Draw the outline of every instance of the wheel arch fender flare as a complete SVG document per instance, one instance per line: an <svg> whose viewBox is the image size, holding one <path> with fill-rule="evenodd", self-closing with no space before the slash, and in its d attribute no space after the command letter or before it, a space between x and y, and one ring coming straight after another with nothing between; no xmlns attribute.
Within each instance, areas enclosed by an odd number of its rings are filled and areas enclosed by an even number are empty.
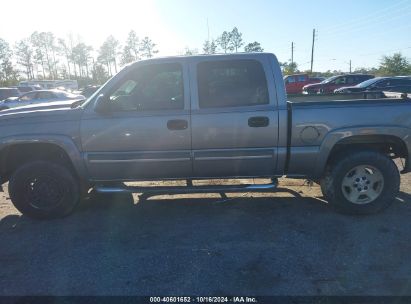
<svg viewBox="0 0 411 304"><path fill-rule="evenodd" d="M378 138L379 136L382 140L388 136L393 137L401 141L407 147L408 158L410 158L411 144L411 129L405 127L391 126L358 126L360 127L341 128L328 133L325 137L320 146L315 168L314 176L321 177L324 171L332 151L334 147L343 141L353 138L369 137L372 136Z"/></svg>
<svg viewBox="0 0 411 304"><path fill-rule="evenodd" d="M12 146L23 144L48 144L57 146L63 150L67 155L73 166L82 183L87 180L87 172L80 150L72 138L63 135L47 134L42 134L40 135L20 135L0 138L0 154L5 149Z"/></svg>

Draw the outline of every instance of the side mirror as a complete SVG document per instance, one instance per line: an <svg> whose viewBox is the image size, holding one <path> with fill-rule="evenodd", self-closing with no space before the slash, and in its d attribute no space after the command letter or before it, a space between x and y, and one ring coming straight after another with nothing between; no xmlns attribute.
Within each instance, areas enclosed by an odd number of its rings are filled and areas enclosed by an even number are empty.
<svg viewBox="0 0 411 304"><path fill-rule="evenodd" d="M106 114L111 112L112 110L112 105L108 97L107 98L104 94L100 94L97 98L95 105L95 108L94 108L97 113Z"/></svg>

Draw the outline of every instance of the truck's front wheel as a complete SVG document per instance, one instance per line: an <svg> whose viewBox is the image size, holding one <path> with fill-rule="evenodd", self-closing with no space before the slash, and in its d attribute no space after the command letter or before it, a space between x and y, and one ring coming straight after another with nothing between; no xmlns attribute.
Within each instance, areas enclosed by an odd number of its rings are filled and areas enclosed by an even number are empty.
<svg viewBox="0 0 411 304"><path fill-rule="evenodd" d="M325 197L328 201L330 205L340 212L354 214L368 214L377 212L389 206L399 191L400 183L400 177L398 168L392 160L387 156L376 151L357 151L343 157L339 157L328 166L324 177L321 182L321 188Z"/></svg>
<svg viewBox="0 0 411 304"><path fill-rule="evenodd" d="M58 218L69 214L74 208L78 202L80 197L80 191L79 186L69 169L59 164L43 161L34 161L23 165L14 172L9 181L9 195L15 207L23 214L32 218L45 219Z"/></svg>

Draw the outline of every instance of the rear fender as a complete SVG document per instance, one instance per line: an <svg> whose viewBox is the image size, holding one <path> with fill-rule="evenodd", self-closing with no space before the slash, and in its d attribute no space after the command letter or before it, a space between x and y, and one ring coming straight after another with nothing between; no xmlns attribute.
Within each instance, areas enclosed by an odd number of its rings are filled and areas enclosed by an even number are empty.
<svg viewBox="0 0 411 304"><path fill-rule="evenodd" d="M411 169L410 166L411 136L411 130L407 128L391 126L366 126L368 127L345 128L336 130L331 132L326 135L320 147L316 163L315 170L313 173L314 177L320 177L322 176L333 148L341 141L355 136L357 137L374 135L372 136L391 136L401 140L406 145L408 153L408 157L406 167L408 173Z"/></svg>

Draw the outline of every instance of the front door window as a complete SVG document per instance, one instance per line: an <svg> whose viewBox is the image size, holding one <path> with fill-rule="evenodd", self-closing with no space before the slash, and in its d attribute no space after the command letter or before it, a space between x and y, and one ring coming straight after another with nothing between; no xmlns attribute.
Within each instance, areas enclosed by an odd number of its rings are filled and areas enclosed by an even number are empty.
<svg viewBox="0 0 411 304"><path fill-rule="evenodd" d="M159 64L139 67L135 71L128 74L126 79L124 79L109 97L110 100L113 104L113 111L142 111L165 110L176 110L184 108L183 74L181 65L172 63L174 64Z"/></svg>

